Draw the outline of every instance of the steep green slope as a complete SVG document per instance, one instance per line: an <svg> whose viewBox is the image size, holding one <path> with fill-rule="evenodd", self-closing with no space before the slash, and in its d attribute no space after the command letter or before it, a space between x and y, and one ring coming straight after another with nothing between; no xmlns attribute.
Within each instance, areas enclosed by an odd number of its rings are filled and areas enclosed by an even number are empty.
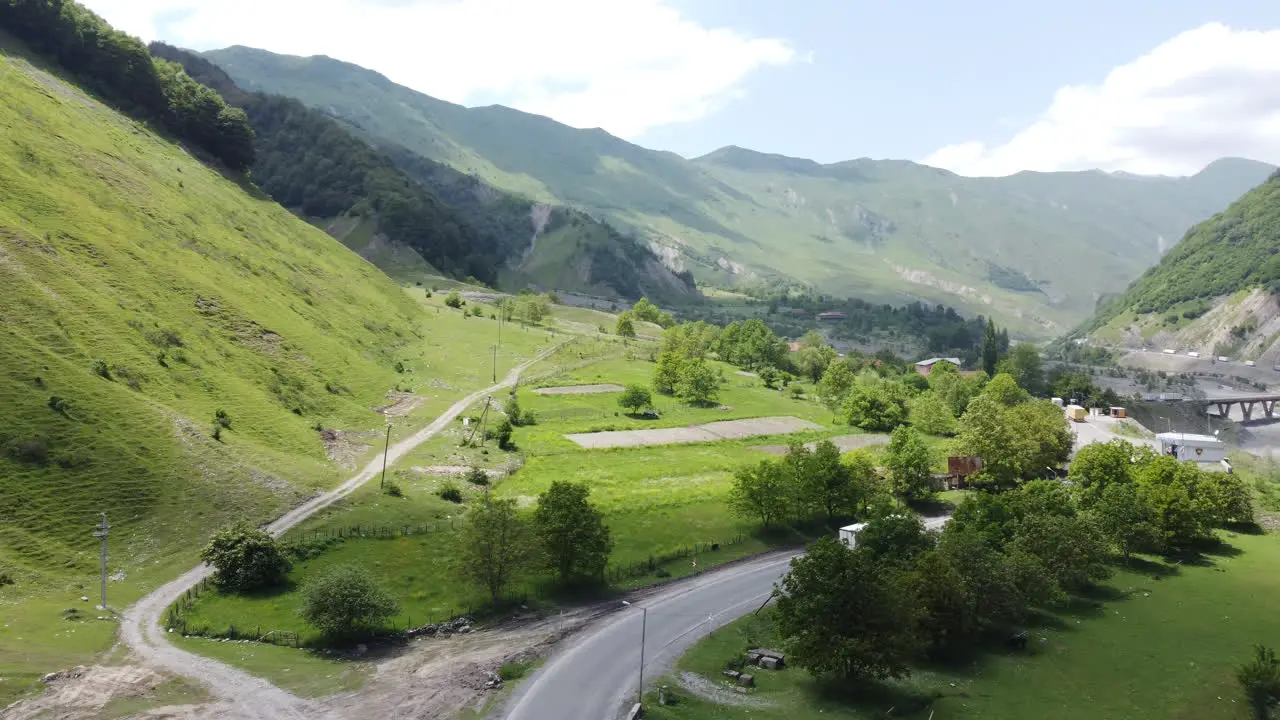
<svg viewBox="0 0 1280 720"><path fill-rule="evenodd" d="M1156 265L1141 275L1126 292L1105 303L1096 315L1075 332L1075 336L1091 335L1095 341L1113 345L1166 347L1275 363L1280 359L1280 307L1275 296L1280 289L1280 171L1261 185L1243 196L1223 212L1189 230L1185 238Z"/></svg>
<svg viewBox="0 0 1280 720"><path fill-rule="evenodd" d="M1159 257L1190 225L1211 215L1266 177L1271 167L1243 160L1225 160L1190 178L1151 178L1101 173L1024 173L1006 178L969 178L903 161L857 160L829 165L729 147L693 161L629 144L600 130L577 130L544 118L497 106L468 109L416 93L370 71L325 57L296 58L235 46L206 54L244 86L293 96L416 153L541 200L581 205L642 234L677 266L687 267L703 280L719 283L802 281L825 293L892 302L925 299L995 316L1023 333L1055 335L1092 313L1099 297L1118 291Z"/></svg>
<svg viewBox="0 0 1280 720"><path fill-rule="evenodd" d="M458 278L470 276L515 290L530 284L563 291L586 291L635 299L642 295L687 300L694 290L659 263L644 261L648 251L630 252L639 245L581 212L577 222L565 225L574 229L575 244L619 258L618 272L603 283L589 282L592 273L579 256L569 257L567 267L551 268L548 263L530 263L537 254L529 252L547 220L575 212L562 207L540 207L531 200L494 189L478 179L395 146L372 147L358 128L281 95L245 92L217 66L201 56L160 43L151 44L152 52L182 65L193 77L215 89L230 103L245 110L256 134L257 161L252 168L254 180L278 202L308 217L319 218L331 233L394 276L409 277L422 269L422 260Z"/></svg>
<svg viewBox="0 0 1280 720"><path fill-rule="evenodd" d="M29 61L18 43L0 33L0 338L0 570L14 582L0 588L0 704L41 673L91 660L113 637L115 623L92 621L96 598L97 548L91 529L105 511L111 523L111 604L119 608L195 560L196 550L213 527L236 518L266 520L346 473L328 461L318 426L367 430L384 422L371 408L386 404L387 390L414 377L396 371L397 361L416 366L432 329L418 305L376 269L258 192L199 163L182 149ZM214 431L217 410L226 411L230 427ZM480 344L431 353L482 352ZM57 616L63 608L77 608L81 615Z"/></svg>

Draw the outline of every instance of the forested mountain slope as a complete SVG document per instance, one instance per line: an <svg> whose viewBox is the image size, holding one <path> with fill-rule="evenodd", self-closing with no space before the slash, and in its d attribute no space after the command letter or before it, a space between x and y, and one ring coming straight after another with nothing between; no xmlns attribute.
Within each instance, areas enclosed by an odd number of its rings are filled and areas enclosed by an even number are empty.
<svg viewBox="0 0 1280 720"><path fill-rule="evenodd" d="M1189 226L1208 217L1266 177L1272 167L1244 160L1226 159L1189 178L1154 178L1096 172L1020 174L1005 178L969 178L904 161L856 160L828 165L730 147L693 160L636 146L598 129L580 130L502 106L467 108L438 100L397 85L378 73L325 57L299 58L239 46L206 53L244 87L289 95L418 154L539 200L577 205L597 212L648 239L674 266L690 268L700 279L720 284L802 282L824 293L897 303L921 298L996 317L1023 333L1057 335L1091 314L1101 296L1120 291L1173 244Z"/></svg>
<svg viewBox="0 0 1280 720"><path fill-rule="evenodd" d="M442 272L516 290L528 285L635 299L646 294L657 298L687 300L694 292L691 282L678 278L644 247L579 210L542 204L496 189L478 179L390 144L378 149L370 145L357 128L285 96L245 92L217 66L199 55L155 42L150 48L157 55L182 64L193 77L218 91L227 102L245 110L256 134L257 161L251 170L254 181L280 203L312 219L390 273L401 278L421 277L424 266L396 248L407 248ZM557 244L572 249L566 253L546 252ZM548 239L549 227L568 229ZM541 262L546 254L563 262Z"/></svg>
<svg viewBox="0 0 1280 720"><path fill-rule="evenodd" d="M1243 196L1223 212L1189 230L1185 238L1158 263L1135 281L1125 293L1107 303L1081 330L1101 341L1138 346L1150 343L1179 349L1187 348L1209 353L1273 360L1280 357L1280 310L1275 297L1280 290L1280 170L1264 183Z"/></svg>

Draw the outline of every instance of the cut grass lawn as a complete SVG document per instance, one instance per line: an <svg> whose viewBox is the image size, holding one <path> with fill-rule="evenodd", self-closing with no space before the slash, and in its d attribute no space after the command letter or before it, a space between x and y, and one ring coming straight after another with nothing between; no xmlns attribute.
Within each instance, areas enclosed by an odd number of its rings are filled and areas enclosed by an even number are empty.
<svg viewBox="0 0 1280 720"><path fill-rule="evenodd" d="M1031 641L1027 654L995 650L958 666L919 668L912 676L851 701L826 692L802 670L758 671L756 697L770 707L733 708L695 699L681 688L679 704L661 708L652 697L647 715L662 720L688 720L881 718L894 706L892 717L997 720L1003 718L1167 720L1248 720L1251 716L1234 676L1235 668L1250 658L1253 644L1280 645L1280 535L1227 537L1239 553L1208 557L1205 565L1182 564L1163 580L1155 581L1151 572L1120 571L1097 593L1098 607L1086 601L1046 615L1043 623L1029 625ZM775 643L767 618L747 616L701 642L679 660L678 669L699 673L718 682L725 662L751 647ZM666 679L667 686L678 687L676 679Z"/></svg>

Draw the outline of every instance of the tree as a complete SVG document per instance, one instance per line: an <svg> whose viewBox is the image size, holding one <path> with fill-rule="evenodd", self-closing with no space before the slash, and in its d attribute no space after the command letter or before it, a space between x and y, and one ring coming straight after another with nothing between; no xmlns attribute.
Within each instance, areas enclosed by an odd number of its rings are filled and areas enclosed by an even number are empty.
<svg viewBox="0 0 1280 720"><path fill-rule="evenodd" d="M1000 355L998 335L993 320L988 319L985 328L980 352L983 370L990 376L995 374Z"/></svg>
<svg viewBox="0 0 1280 720"><path fill-rule="evenodd" d="M450 291L446 297L444 302L448 307L457 309L462 307L465 303L460 293L456 289Z"/></svg>
<svg viewBox="0 0 1280 720"><path fill-rule="evenodd" d="M1018 385L1012 376L1006 373L1000 373L991 378L982 391L982 395L989 397L1006 407L1013 407L1031 399L1028 393Z"/></svg>
<svg viewBox="0 0 1280 720"><path fill-rule="evenodd" d="M1280 663L1273 649L1259 644L1254 647L1254 660L1239 667L1236 675L1257 720L1267 720L1270 714L1270 708L1280 703Z"/></svg>
<svg viewBox="0 0 1280 720"><path fill-rule="evenodd" d="M1002 374L1008 374L1015 380L1018 385L1034 396L1043 396L1045 392L1045 381L1041 358L1038 348L1034 345L1029 343L1020 343L1014 347L1008 356L998 362L996 372Z"/></svg>
<svg viewBox="0 0 1280 720"><path fill-rule="evenodd" d="M539 496L534 514L534 525L549 567L556 572L561 583L566 583L575 578L601 579L613 546L610 530L604 523L602 513L588 502L589 489L585 484L554 480L548 489Z"/></svg>
<svg viewBox="0 0 1280 720"><path fill-rule="evenodd" d="M758 374L766 388L771 389L775 388L779 380L780 375L777 369L770 366L761 369Z"/></svg>
<svg viewBox="0 0 1280 720"><path fill-rule="evenodd" d="M843 405L846 397L857 378L847 360L837 360L828 365L817 385L817 395L826 407L835 412Z"/></svg>
<svg viewBox="0 0 1280 720"><path fill-rule="evenodd" d="M950 436L956 434L958 427L957 420L953 414L951 408L937 392L929 390L907 401L908 415L911 424L921 432L931 435L940 436Z"/></svg>
<svg viewBox="0 0 1280 720"><path fill-rule="evenodd" d="M1157 549L1159 545L1159 537L1152 509L1144 503L1135 484L1131 482L1113 482L1105 485L1092 503L1092 513L1104 536L1128 558L1134 552Z"/></svg>
<svg viewBox="0 0 1280 720"><path fill-rule="evenodd" d="M303 601L299 613L304 620L328 636L348 636L363 630L376 628L399 611L398 603L394 598L378 586L367 570L353 566L338 566L310 581L303 590Z"/></svg>
<svg viewBox="0 0 1280 720"><path fill-rule="evenodd" d="M893 391L889 383L879 382L871 383L857 382L851 388L846 397L844 408L847 422L851 425L873 431L886 431L905 423L907 416L904 399Z"/></svg>
<svg viewBox="0 0 1280 720"><path fill-rule="evenodd" d="M615 332L619 337L628 338L636 338L636 332L630 310L619 314L615 328Z"/></svg>
<svg viewBox="0 0 1280 720"><path fill-rule="evenodd" d="M766 528L771 527L778 521L788 516L794 491L792 479L778 461L763 460L755 465L742 467L735 471L733 483L729 495L729 506L741 517L759 520Z"/></svg>
<svg viewBox="0 0 1280 720"><path fill-rule="evenodd" d="M1206 472L1201 476L1198 487L1200 497L1211 510L1213 525L1221 526L1233 521L1242 522L1253 522L1254 518L1251 493L1237 475L1216 472L1210 473Z"/></svg>
<svg viewBox="0 0 1280 720"><path fill-rule="evenodd" d="M473 502L466 515L461 538L460 565L464 574L489 592L492 600L496 603L515 577L527 569L534 556L533 537L528 524L520 514L515 498L493 499L486 493Z"/></svg>
<svg viewBox="0 0 1280 720"><path fill-rule="evenodd" d="M628 384L618 398L617 402L620 407L627 410L629 414L639 414L641 410L653 407L652 397L649 389L643 385L635 384Z"/></svg>
<svg viewBox="0 0 1280 720"><path fill-rule="evenodd" d="M635 318L640 320L658 324L661 314L660 309L645 297L643 297L635 303L631 311Z"/></svg>
<svg viewBox="0 0 1280 720"><path fill-rule="evenodd" d="M682 368L686 359L674 351L667 351L660 354L655 370L653 382L653 389L661 394L671 395L675 393L675 389L682 376Z"/></svg>
<svg viewBox="0 0 1280 720"><path fill-rule="evenodd" d="M828 519L854 512L860 501L849 468L842 463L839 449L828 440L822 440L810 451L798 442L792 443L783 464L792 472L797 496L803 506L812 511L823 512Z"/></svg>
<svg viewBox="0 0 1280 720"><path fill-rule="evenodd" d="M218 531L201 552L201 560L214 567L214 583L224 590L243 592L281 584L292 566L271 536L243 521Z"/></svg>
<svg viewBox="0 0 1280 720"><path fill-rule="evenodd" d="M513 440L513 424L509 417L503 417L498 423L494 431L494 436L497 441L499 449L509 452L515 450L516 446Z"/></svg>
<svg viewBox="0 0 1280 720"><path fill-rule="evenodd" d="M1144 463L1137 473L1136 481L1140 497L1145 505L1151 508L1159 535L1160 549L1185 548L1210 534L1214 517L1214 507L1202 501L1197 501L1196 496L1202 473L1199 468L1167 456L1155 456Z"/></svg>
<svg viewBox="0 0 1280 720"><path fill-rule="evenodd" d="M545 297L540 295L529 294L523 296L518 303L518 313L522 320L530 324L539 325L550 313L550 304Z"/></svg>
<svg viewBox="0 0 1280 720"><path fill-rule="evenodd" d="M813 382L819 382L829 366L837 357L836 351L815 331L809 331L800 342L800 350L796 353L793 360L798 372L808 377Z"/></svg>
<svg viewBox="0 0 1280 720"><path fill-rule="evenodd" d="M916 502L931 499L935 494L932 476L932 458L928 447L915 429L907 426L899 426L892 431L885 458L885 465L890 473L892 493L907 502Z"/></svg>
<svg viewBox="0 0 1280 720"><path fill-rule="evenodd" d="M1049 515L1030 515L1020 519L1012 546L1038 559L1063 588L1083 588L1108 577L1111 571L1107 565L1108 547L1103 533L1091 518L1080 516Z"/></svg>
<svg viewBox="0 0 1280 720"><path fill-rule="evenodd" d="M523 418L516 390L513 388L508 398L503 407L503 413L513 426L521 426Z"/></svg>
<svg viewBox="0 0 1280 720"><path fill-rule="evenodd" d="M682 365L679 379L675 386L675 395L689 404L711 404L718 396L721 381L718 373L703 358L694 358L685 361Z"/></svg>
<svg viewBox="0 0 1280 720"><path fill-rule="evenodd" d="M926 531L920 516L913 514L894 513L871 521L858 533L857 547L870 553L881 563L907 563L921 553L932 549L935 544L935 536Z"/></svg>
<svg viewBox="0 0 1280 720"><path fill-rule="evenodd" d="M1071 462L1068 476L1074 485L1082 506L1089 507L1096 503L1109 486L1131 484L1134 479L1134 458L1137 450L1128 441L1116 439L1106 443L1091 443L1079 449Z"/></svg>
<svg viewBox="0 0 1280 720"><path fill-rule="evenodd" d="M822 537L810 545L805 555L791 561L791 568L776 590L777 600L775 611L776 627L791 663L819 677L864 680L902 677L908 674L908 663L919 647L915 631L919 612L913 599L907 573L880 565L870 552L852 550L832 537Z"/></svg>

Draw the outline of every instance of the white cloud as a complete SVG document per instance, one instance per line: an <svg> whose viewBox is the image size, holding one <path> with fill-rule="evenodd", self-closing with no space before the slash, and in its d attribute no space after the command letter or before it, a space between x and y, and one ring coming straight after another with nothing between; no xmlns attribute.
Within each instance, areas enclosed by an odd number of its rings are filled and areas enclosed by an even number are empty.
<svg viewBox="0 0 1280 720"><path fill-rule="evenodd" d="M1244 31L1213 23L1179 34L1131 63L1114 68L1100 85L1063 86L1041 116L1007 142L992 147L975 140L942 147L922 162L970 176L1000 176L1023 170L1076 170L1097 168L1147 174L1189 175L1198 171L1215 158L1239 156L1280 164L1280 31Z"/></svg>
<svg viewBox="0 0 1280 720"><path fill-rule="evenodd" d="M742 81L759 68L789 64L799 58L786 40L749 37L730 29L705 27L683 16L663 0L265 0L81 0L117 27L149 41L156 39L199 50L240 44L292 55L324 54L377 70L394 81L439 98L468 105L486 99L548 116L577 127L601 127L622 137L633 137L660 125L693 120L713 112L742 93Z"/></svg>

